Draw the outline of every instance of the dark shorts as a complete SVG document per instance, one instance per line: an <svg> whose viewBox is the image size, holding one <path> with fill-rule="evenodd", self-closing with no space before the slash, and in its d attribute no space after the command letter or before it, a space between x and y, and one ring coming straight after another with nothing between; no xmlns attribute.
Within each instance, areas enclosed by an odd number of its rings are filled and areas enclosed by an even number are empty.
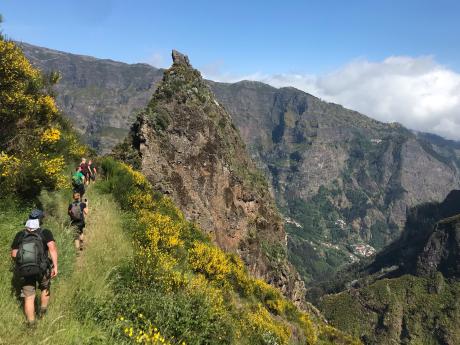
<svg viewBox="0 0 460 345"><path fill-rule="evenodd" d="M40 276L28 277L24 278L20 278L21 290L21 297L26 297L35 296L37 285L41 291L45 290L49 290L51 285L51 269L48 269L44 275Z"/></svg>
<svg viewBox="0 0 460 345"><path fill-rule="evenodd" d="M80 195L82 198L85 192L85 188L84 184L79 185L73 186L73 192L77 192L81 194Z"/></svg>
<svg viewBox="0 0 460 345"><path fill-rule="evenodd" d="M85 222L83 221L76 221L78 222L73 221L72 223L71 221L71 225L74 230L74 235L75 239L78 239L79 235L83 234L85 225Z"/></svg>

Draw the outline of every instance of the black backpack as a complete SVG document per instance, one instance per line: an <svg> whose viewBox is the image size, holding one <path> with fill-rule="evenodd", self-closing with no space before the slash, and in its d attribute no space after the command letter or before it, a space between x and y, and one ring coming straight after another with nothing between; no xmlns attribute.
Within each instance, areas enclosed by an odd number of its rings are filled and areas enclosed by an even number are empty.
<svg viewBox="0 0 460 345"><path fill-rule="evenodd" d="M74 202L71 204L70 213L70 217L72 221L82 221L83 219L83 213L81 207L81 202Z"/></svg>
<svg viewBox="0 0 460 345"><path fill-rule="evenodd" d="M21 277L27 277L43 275L48 267L49 260L46 254L43 241L41 234L42 230L38 229L33 231L24 230L24 235L19 245L19 246L16 258L16 265L17 271Z"/></svg>

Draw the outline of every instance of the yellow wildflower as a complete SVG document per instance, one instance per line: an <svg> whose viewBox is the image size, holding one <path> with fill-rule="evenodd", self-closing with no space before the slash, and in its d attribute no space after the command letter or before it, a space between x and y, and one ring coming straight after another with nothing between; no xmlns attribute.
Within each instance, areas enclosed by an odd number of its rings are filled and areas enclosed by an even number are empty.
<svg viewBox="0 0 460 345"><path fill-rule="evenodd" d="M44 131L41 136L40 141L42 145L45 144L52 144L60 140L61 136L61 133L59 129L55 128L49 128Z"/></svg>

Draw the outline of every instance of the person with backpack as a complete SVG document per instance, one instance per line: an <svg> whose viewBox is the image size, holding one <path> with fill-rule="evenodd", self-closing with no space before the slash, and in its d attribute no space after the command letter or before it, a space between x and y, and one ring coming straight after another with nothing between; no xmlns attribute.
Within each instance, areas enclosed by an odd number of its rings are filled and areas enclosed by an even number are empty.
<svg viewBox="0 0 460 345"><path fill-rule="evenodd" d="M11 256L15 262L15 278L20 281L21 293L21 297L24 298L24 311L28 326L35 326L35 305L36 289L37 285L41 291L39 317L43 317L46 313L50 297L50 293L51 279L57 276L58 272L58 255L56 243L51 230L40 228L40 222L43 218L44 214L41 210L36 209L31 212L25 225L25 229L17 233L11 246Z"/></svg>
<svg viewBox="0 0 460 345"><path fill-rule="evenodd" d="M83 249L83 245L84 237L83 232L85 225L85 218L88 213L88 203L86 198L84 203L82 202L80 193L74 191L73 196L73 202L69 204L68 211L69 216L71 221L71 226L73 226L75 230L75 245L77 253Z"/></svg>
<svg viewBox="0 0 460 345"><path fill-rule="evenodd" d="M89 172L90 172L89 176L89 180L94 182L96 180L97 170L95 166L93 164L91 159L90 159L87 164Z"/></svg>
<svg viewBox="0 0 460 345"><path fill-rule="evenodd" d="M86 158L82 158L80 165L81 171L84 176L85 180L85 185L89 185L90 181L91 174L90 167L86 162Z"/></svg>
<svg viewBox="0 0 460 345"><path fill-rule="evenodd" d="M84 186L85 178L81 170L81 166L77 166L75 173L72 176L72 182L73 192L75 193L79 193L82 198L85 192L85 184Z"/></svg>

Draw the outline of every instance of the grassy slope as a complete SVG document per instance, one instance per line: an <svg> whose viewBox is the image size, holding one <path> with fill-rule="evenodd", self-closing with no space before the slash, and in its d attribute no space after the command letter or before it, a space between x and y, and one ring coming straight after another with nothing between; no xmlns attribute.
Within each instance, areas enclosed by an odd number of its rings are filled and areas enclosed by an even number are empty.
<svg viewBox="0 0 460 345"><path fill-rule="evenodd" d="M407 275L393 279L384 279L359 290L350 290L334 295L327 296L321 305L321 309L328 320L335 326L353 335L362 339L365 344L454 344L460 344L460 332L458 326L460 322L460 283L447 281L438 273L434 278L423 278Z"/></svg>
<svg viewBox="0 0 460 345"><path fill-rule="evenodd" d="M98 323L97 316L92 312L85 313L84 303L90 298L94 302L110 301L112 297L109 276L114 267L129 259L132 253L130 241L122 232L120 211L109 195L100 196L93 188L88 194L91 209L87 224L87 247L80 258L75 258L72 235L67 225L66 209L69 191L42 195L41 199L48 215L45 226L53 231L58 245L60 266L59 276L53 281L51 301L48 316L41 321L34 332L26 331L24 324L24 318L18 302L11 294L11 278L9 254L9 247L15 233L21 228L30 208L24 209L1 204L0 224L0 344L110 344L121 343L121 340L114 337Z"/></svg>

